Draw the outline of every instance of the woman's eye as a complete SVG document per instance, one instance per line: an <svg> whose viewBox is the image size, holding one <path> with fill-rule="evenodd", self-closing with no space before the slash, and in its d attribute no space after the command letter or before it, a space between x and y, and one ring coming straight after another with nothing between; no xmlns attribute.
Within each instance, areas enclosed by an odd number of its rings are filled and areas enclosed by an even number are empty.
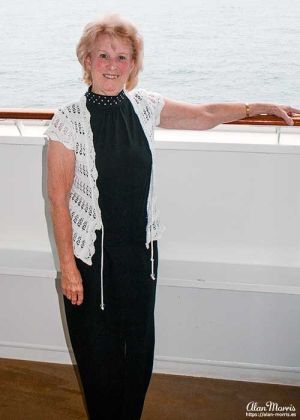
<svg viewBox="0 0 300 420"><path fill-rule="evenodd" d="M127 57L123 56L119 56L119 59L122 60L126 60Z"/></svg>
<svg viewBox="0 0 300 420"><path fill-rule="evenodd" d="M101 58L106 59L107 58L107 54L103 53L102 53L98 56Z"/></svg>

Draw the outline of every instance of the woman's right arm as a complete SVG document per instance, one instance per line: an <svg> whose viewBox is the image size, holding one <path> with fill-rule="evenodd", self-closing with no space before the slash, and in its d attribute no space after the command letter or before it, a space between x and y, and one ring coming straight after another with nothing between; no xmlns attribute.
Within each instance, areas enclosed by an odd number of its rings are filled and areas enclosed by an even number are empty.
<svg viewBox="0 0 300 420"><path fill-rule="evenodd" d="M49 140L47 154L47 188L56 245L60 262L61 276L61 288L64 295L71 300L73 304L81 305L83 298L83 289L81 275L77 268L73 251L72 236L72 224L69 209L69 199L74 177L75 165L75 155L74 151L67 148L58 141Z"/></svg>

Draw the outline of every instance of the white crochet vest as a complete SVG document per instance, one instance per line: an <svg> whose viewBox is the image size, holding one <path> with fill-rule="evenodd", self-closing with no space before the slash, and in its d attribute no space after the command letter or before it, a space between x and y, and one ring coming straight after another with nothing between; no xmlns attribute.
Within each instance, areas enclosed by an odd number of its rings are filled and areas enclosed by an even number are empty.
<svg viewBox="0 0 300 420"><path fill-rule="evenodd" d="M72 223L73 245L74 255L88 265L92 265L92 257L95 251L94 243L96 238L96 230L102 228L101 210L99 206L99 193L96 182L98 175L95 163L95 151L93 141L93 135L90 123L90 114L86 106L86 98L83 94L80 100L66 105L58 109L45 132L46 139L60 141L69 149L74 150L76 158L74 181L70 192L69 207ZM124 92L131 102L138 117L147 138L152 156L152 169L147 206L146 247L149 248L149 243L160 238L165 227L160 224L155 187L155 161L154 132L155 126L159 124L160 118L160 112L164 104L163 97L159 94L140 89Z"/></svg>

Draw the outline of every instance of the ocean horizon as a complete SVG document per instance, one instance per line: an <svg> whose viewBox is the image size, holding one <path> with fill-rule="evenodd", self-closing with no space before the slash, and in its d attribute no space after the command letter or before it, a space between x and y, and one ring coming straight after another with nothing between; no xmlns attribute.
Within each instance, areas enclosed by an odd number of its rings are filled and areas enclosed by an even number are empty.
<svg viewBox="0 0 300 420"><path fill-rule="evenodd" d="M300 51L298 43L300 36L300 8L297 0L270 0L263 2L256 0L229 0L222 2L218 0L189 0L175 4L169 0L162 2L154 0L141 6L137 0L125 0L120 4L114 0L107 3L88 0L82 2L72 0L46 2L34 0L25 3L20 0L13 0L0 6L2 18L2 33L0 48L2 60L0 84L1 99L0 108L21 107L54 108L79 98L87 89L87 85L83 83L81 67L77 60L75 49L85 24L106 12L117 12L133 21L143 35L145 44L144 69L140 75L139 87L158 92L169 98L196 103L217 102L273 102L300 107Z"/></svg>

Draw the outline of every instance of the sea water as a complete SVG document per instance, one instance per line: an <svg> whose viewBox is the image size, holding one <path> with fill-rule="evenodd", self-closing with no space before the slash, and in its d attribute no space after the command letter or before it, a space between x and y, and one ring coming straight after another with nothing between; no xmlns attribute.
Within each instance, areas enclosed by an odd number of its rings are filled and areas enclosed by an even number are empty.
<svg viewBox="0 0 300 420"><path fill-rule="evenodd" d="M300 106L300 4L298 0L216 0L154 0L141 2L137 0L108 1L78 0L32 0L28 3L21 0L11 0L0 4L1 25L0 50L1 55L0 78L0 107L24 107L53 108L79 98L88 88L81 80L82 72L75 53L76 46L85 24L104 12L117 12L132 20L138 27L144 38L145 47L143 71L140 75L139 86L160 93L169 98L197 103L242 101L255 102L274 102Z"/></svg>

